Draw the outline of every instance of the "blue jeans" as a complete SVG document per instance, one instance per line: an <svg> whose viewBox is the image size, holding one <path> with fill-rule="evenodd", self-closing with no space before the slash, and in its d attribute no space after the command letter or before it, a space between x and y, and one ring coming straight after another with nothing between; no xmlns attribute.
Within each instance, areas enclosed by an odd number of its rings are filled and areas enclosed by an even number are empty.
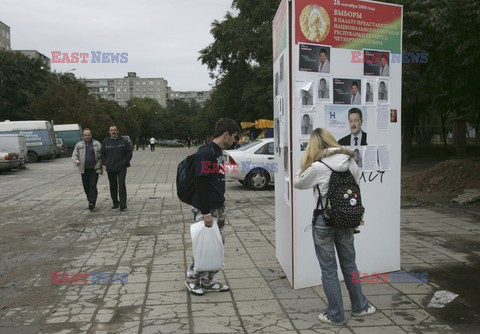
<svg viewBox="0 0 480 334"><path fill-rule="evenodd" d="M352 306L352 312L360 312L365 311L368 307L368 301L362 292L361 283L353 283L352 276L352 272L358 271L355 261L355 254L353 229L339 229L326 226L321 214L312 220L313 225L312 229L316 255L321 267L323 288L328 302L327 312L329 319L335 322L345 322L345 317L339 279L337 273L337 264L335 254L336 249L340 263L340 265L349 294Z"/></svg>

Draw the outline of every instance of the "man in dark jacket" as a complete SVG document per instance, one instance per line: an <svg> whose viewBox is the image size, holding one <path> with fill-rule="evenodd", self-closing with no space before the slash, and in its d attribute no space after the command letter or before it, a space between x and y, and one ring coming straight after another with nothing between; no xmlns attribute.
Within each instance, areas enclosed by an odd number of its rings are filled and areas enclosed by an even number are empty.
<svg viewBox="0 0 480 334"><path fill-rule="evenodd" d="M116 125L112 125L109 129L110 137L105 139L102 144L101 155L102 164L106 166L110 187L110 191L113 204L112 209L117 209L120 205L120 210L124 211L127 207L126 205L127 197L126 186L125 182L127 169L130 165L130 161L132 157L132 148L127 140L118 135L118 129ZM118 192L119 193L120 201L118 198Z"/></svg>
<svg viewBox="0 0 480 334"><path fill-rule="evenodd" d="M238 125L231 118L222 118L217 122L213 140L204 145L197 151L194 162L196 191L193 197L192 204L192 211L194 215L194 222L204 221L205 226L210 227L215 223L218 225L223 242L225 241L224 230L226 217L224 204L225 200L225 176L223 172L223 159L222 150L231 147L234 143L237 136L240 132ZM187 272L187 278L185 285L190 292L195 295L202 295L206 292L224 292L229 290L228 286L221 283L217 282L216 275L217 271L200 272L195 270L195 264L193 263Z"/></svg>

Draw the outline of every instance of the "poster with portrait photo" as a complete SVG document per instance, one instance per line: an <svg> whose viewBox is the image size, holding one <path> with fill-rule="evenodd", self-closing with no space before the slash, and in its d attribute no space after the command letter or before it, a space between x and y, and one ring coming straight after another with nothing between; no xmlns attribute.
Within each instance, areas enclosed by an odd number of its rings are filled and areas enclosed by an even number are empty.
<svg viewBox="0 0 480 334"><path fill-rule="evenodd" d="M330 73L330 52L331 50L329 46L316 45L304 44L299 44L299 70L309 72Z"/></svg>
<svg viewBox="0 0 480 334"><path fill-rule="evenodd" d="M299 81L297 81L296 84L297 100L300 101L301 107L303 109L307 109L312 110L313 108L313 100L314 96L313 89L313 82Z"/></svg>
<svg viewBox="0 0 480 334"><path fill-rule="evenodd" d="M321 76L317 81L317 103L331 103L332 99L331 100L332 92L332 82L330 77L325 77Z"/></svg>
<svg viewBox="0 0 480 334"><path fill-rule="evenodd" d="M386 79L380 78L378 79L377 80L377 98L378 104L389 104L389 81Z"/></svg>
<svg viewBox="0 0 480 334"><path fill-rule="evenodd" d="M375 80L367 79L363 81L364 93L364 98L363 100L365 105L375 105L376 101L376 97L375 92L376 83Z"/></svg>
<svg viewBox="0 0 480 334"><path fill-rule="evenodd" d="M288 148L286 145L283 149L283 153L284 157L283 162L284 160L284 170L286 175L289 175L289 167L288 163L289 161Z"/></svg>
<svg viewBox="0 0 480 334"><path fill-rule="evenodd" d="M350 106L328 105L325 106L324 121L325 126L342 146L362 146L367 145L368 141L367 134L368 131L367 126L367 108L363 106Z"/></svg>
<svg viewBox="0 0 480 334"><path fill-rule="evenodd" d="M347 146L346 148L352 151L354 155L353 159L357 164L358 167L363 170L363 157L365 150L366 146Z"/></svg>
<svg viewBox="0 0 480 334"><path fill-rule="evenodd" d="M300 118L300 137L303 138L309 138L316 124L315 119L315 113L302 113Z"/></svg>
<svg viewBox="0 0 480 334"><path fill-rule="evenodd" d="M304 142L300 142L300 149L302 152L305 151L308 145L308 142L306 141L302 141Z"/></svg>
<svg viewBox="0 0 480 334"><path fill-rule="evenodd" d="M397 123L397 109L390 109L390 123Z"/></svg>
<svg viewBox="0 0 480 334"><path fill-rule="evenodd" d="M364 75L369 76L380 76L389 77L390 55L389 51L372 50L363 50L364 71Z"/></svg>
<svg viewBox="0 0 480 334"><path fill-rule="evenodd" d="M275 117L274 122L274 141L275 153L276 151L279 155L280 153L280 119L277 117Z"/></svg>
<svg viewBox="0 0 480 334"><path fill-rule="evenodd" d="M361 105L362 103L361 92L362 94L361 85L361 79L347 79L333 78L333 103L338 104Z"/></svg>

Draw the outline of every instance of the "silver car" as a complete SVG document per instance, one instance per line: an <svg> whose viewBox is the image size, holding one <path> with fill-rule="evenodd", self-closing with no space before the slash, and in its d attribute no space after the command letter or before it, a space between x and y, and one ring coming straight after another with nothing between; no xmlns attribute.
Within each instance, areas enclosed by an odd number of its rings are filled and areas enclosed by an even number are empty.
<svg viewBox="0 0 480 334"><path fill-rule="evenodd" d="M10 169L18 168L20 165L20 158L18 153L12 153L7 151L1 150L0 151L0 172L7 171L12 170Z"/></svg>

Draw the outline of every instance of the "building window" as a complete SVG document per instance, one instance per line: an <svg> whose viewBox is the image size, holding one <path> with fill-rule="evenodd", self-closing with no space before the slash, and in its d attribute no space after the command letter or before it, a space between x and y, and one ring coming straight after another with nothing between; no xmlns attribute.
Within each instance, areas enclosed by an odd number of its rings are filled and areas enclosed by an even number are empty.
<svg viewBox="0 0 480 334"><path fill-rule="evenodd" d="M146 81L142 81L142 85L146 85Z"/></svg>
<svg viewBox="0 0 480 334"><path fill-rule="evenodd" d="M116 85L119 86L121 85L121 82L120 81L116 81Z"/></svg>
<svg viewBox="0 0 480 334"><path fill-rule="evenodd" d="M117 88L116 92L117 90L117 92L121 92L121 88Z"/></svg>

